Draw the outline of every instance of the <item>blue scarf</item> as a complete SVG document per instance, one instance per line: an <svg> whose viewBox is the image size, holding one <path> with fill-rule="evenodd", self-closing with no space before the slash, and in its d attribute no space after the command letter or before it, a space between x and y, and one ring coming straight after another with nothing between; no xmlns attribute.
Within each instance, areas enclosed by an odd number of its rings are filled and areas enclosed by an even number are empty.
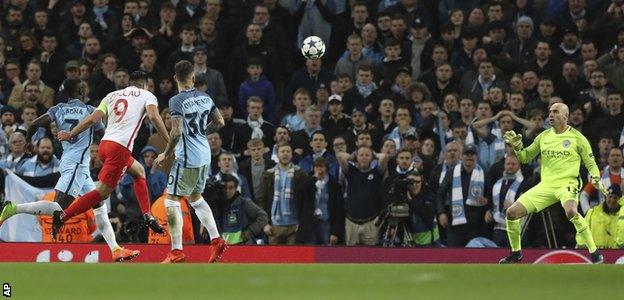
<svg viewBox="0 0 624 300"><path fill-rule="evenodd" d="M315 207L314 216L318 219L326 222L329 218L328 205L329 200L328 185L329 176L327 175L321 180L317 180L315 184L316 188L315 201Z"/></svg>
<svg viewBox="0 0 624 300"><path fill-rule="evenodd" d="M398 126L397 126L388 134L388 138L393 140L394 141L396 145L396 149L401 149L402 147L403 136L406 135L413 134L411 135L417 136L416 128L410 126L408 130L405 134L401 134Z"/></svg>
<svg viewBox="0 0 624 300"><path fill-rule="evenodd" d="M279 165L274 167L274 188L273 203L271 213L272 220L275 225L284 225L284 226L297 224L297 217L292 207L291 209L291 204L293 204L293 187L295 166L291 163L285 172L286 176L282 182L281 174L281 169Z"/></svg>
<svg viewBox="0 0 624 300"><path fill-rule="evenodd" d="M603 182L604 186L608 188L612 185L610 178L610 171L611 173L609 166L607 165L603 170L602 174L601 175L601 181ZM599 203L603 203L606 199L604 195L600 192L598 190L599 199ZM620 168L620 174L621 182L624 182L624 168Z"/></svg>
<svg viewBox="0 0 624 300"><path fill-rule="evenodd" d="M105 20L104 15L107 11L108 13L108 6L104 6L102 7L93 7L93 12L95 16L95 22L99 24L101 28L105 30L109 27Z"/></svg>
<svg viewBox="0 0 624 300"><path fill-rule="evenodd" d="M453 226L465 224L467 223L467 221L464 209L464 198L466 198L465 205L472 206L480 206L477 200L478 196L483 196L484 192L484 171L477 163L472 172L468 191L468 195L463 195L461 176L462 163L458 163L453 170L452 193L452 217L453 215L452 224Z"/></svg>
<svg viewBox="0 0 624 300"><path fill-rule="evenodd" d="M360 84L359 82L356 82L356 86L358 90L359 91L357 92L365 98L369 96L377 87L375 83L373 82L365 86Z"/></svg>

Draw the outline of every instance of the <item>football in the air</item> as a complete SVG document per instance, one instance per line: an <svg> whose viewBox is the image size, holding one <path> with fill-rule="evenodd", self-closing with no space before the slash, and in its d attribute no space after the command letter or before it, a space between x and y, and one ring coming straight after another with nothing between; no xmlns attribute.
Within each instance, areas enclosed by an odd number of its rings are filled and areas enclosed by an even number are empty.
<svg viewBox="0 0 624 300"><path fill-rule="evenodd" d="M325 53L326 48L324 43L322 39L316 36L309 36L304 40L302 44L301 51L304 57L308 59L314 59L312 60L320 59Z"/></svg>

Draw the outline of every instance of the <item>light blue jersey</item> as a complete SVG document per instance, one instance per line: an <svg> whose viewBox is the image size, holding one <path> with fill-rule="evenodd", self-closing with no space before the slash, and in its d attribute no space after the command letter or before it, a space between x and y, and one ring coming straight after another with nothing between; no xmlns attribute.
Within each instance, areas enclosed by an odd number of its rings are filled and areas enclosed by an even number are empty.
<svg viewBox="0 0 624 300"><path fill-rule="evenodd" d="M93 140L94 131L103 129L103 124L100 122L79 134L78 136L68 141L62 141L63 153L61 160L61 169L67 166L74 166L78 164L89 166L90 162L90 146ZM59 130L70 131L81 121L88 117L95 109L91 106L85 104L81 101L77 99L73 99L65 103L61 103L50 108L47 113L54 122Z"/></svg>
<svg viewBox="0 0 624 300"><path fill-rule="evenodd" d="M90 176L89 168L90 162L90 147L93 140L94 131L100 130L104 128L103 123L99 122L71 140L62 142L63 152L59 168L61 175L54 189L76 198L96 188ZM59 130L71 131L78 123L89 116L94 110L94 108L85 104L80 100L74 99L65 103L61 103L48 109L48 114L55 123Z"/></svg>
<svg viewBox="0 0 624 300"><path fill-rule="evenodd" d="M171 98L169 102L169 107L171 112L171 116L181 116L183 119L183 126L182 135L176 146L175 151L176 162L184 168L198 168L211 163L211 153L207 138L206 131L211 112L216 108L211 98L206 94L195 89L190 90L182 91L177 95Z"/></svg>

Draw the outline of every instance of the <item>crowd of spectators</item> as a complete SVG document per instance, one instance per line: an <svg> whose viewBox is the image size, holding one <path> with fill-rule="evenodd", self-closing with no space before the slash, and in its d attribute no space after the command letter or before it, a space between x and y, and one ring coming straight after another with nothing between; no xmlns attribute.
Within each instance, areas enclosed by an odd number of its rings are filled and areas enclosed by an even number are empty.
<svg viewBox="0 0 624 300"><path fill-rule="evenodd" d="M233 243L441 246L507 246L504 212L518 196L539 181L539 159L522 166L501 136L511 129L523 135L525 146L549 126L548 106L561 101L570 107L570 125L586 135L594 149L595 157L614 196L621 195L624 131L624 0L290 0L73 0L2 0L0 10L0 116L0 166L30 180L54 183L62 148L52 137L56 129L29 130L33 120L64 99L62 82L67 78L79 78L89 85L87 104L96 106L107 93L128 86L128 73L140 69L149 75L149 90L156 95L167 130L171 127L168 99L177 93L171 67L183 58L194 63L196 88L211 95L225 119L226 127L208 137L211 149L213 179L207 184L205 197L211 204L221 231L230 234ZM525 245L575 247L574 230L557 204L540 215L525 219ZM152 202L163 195L171 161L161 168L153 166L154 159L167 145L148 121L140 128L133 154L146 168ZM122 241L147 239L147 234L136 225L139 214L131 180L123 179L111 199L112 215ZM586 185L581 196L582 211L598 218L613 219L621 208ZM302 40L311 35L322 37L328 50L321 60L305 59L298 50ZM393 209L387 209L397 194L408 203L409 213L393 225ZM205 233L189 208L196 243L205 242ZM91 149L91 168L94 179L101 165L95 143ZM614 235L604 234L598 246L615 247ZM591 223L595 232L608 230L599 221ZM586 170L579 170L580 178L587 183ZM398 186L407 179L406 191Z"/></svg>

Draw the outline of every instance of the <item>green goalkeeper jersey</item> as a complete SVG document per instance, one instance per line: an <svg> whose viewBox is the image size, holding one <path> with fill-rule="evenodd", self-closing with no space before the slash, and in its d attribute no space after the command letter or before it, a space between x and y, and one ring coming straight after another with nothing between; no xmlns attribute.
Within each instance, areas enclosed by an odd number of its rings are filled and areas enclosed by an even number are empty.
<svg viewBox="0 0 624 300"><path fill-rule="evenodd" d="M601 176L599 170L594 158L591 147L587 139L577 130L569 126L562 134L557 134L553 128L544 131L537 136L532 144L525 148L516 152L521 163L528 163L534 159L538 154L541 156L541 184L554 187L559 186L563 187L572 185L581 185L579 173L581 159L592 177L593 176Z"/></svg>

